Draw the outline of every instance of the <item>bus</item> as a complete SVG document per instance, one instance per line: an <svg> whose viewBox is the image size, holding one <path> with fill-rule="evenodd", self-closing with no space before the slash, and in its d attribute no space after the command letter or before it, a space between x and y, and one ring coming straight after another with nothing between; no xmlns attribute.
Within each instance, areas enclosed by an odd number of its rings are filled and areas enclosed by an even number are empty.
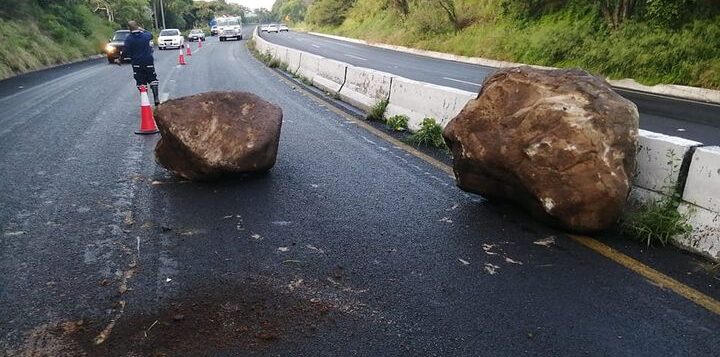
<svg viewBox="0 0 720 357"><path fill-rule="evenodd" d="M242 21L241 17L237 16L238 17L233 16L233 17L224 16L216 18L216 24L220 40L220 41L224 41L229 38L237 38L242 39ZM228 30L227 32L224 30Z"/></svg>

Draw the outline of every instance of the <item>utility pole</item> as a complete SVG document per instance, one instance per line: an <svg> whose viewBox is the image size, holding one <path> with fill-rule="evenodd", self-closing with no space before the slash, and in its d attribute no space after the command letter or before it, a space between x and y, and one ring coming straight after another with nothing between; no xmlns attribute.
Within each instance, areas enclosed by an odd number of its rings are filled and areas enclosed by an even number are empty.
<svg viewBox="0 0 720 357"><path fill-rule="evenodd" d="M155 31L159 29L158 21L157 6L157 0L153 0L153 15L155 27Z"/></svg>
<svg viewBox="0 0 720 357"><path fill-rule="evenodd" d="M163 0L160 0L160 7L162 19L162 29L165 29L166 27L165 18L164 13Z"/></svg>

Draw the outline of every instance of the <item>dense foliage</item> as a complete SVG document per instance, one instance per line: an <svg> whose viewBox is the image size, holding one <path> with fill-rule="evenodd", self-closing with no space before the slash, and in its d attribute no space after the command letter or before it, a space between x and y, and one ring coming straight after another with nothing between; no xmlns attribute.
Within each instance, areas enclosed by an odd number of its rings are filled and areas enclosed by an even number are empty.
<svg viewBox="0 0 720 357"><path fill-rule="evenodd" d="M277 0L286 2L294 1L305 5L305 26L311 29L370 40L472 56L559 67L581 67L599 74L616 78L634 78L647 84L674 83L720 89L720 0L316 0L308 3L297 0ZM279 6L276 12L278 16L285 14Z"/></svg>
<svg viewBox="0 0 720 357"><path fill-rule="evenodd" d="M114 30L125 27L129 20L135 20L148 30L163 28L163 21L160 10L160 0L0 0L0 78L50 65L61 63L99 53ZM162 0L165 18L165 27L187 29L194 27L205 27L213 17L221 15L245 16L250 10L240 5L228 3L224 0L204 1L182 0ZM272 15L266 9L265 14Z"/></svg>

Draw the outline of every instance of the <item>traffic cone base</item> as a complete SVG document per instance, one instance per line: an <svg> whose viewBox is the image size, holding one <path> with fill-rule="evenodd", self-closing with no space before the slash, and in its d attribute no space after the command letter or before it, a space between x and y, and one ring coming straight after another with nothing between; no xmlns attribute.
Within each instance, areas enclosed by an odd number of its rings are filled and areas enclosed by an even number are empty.
<svg viewBox="0 0 720 357"><path fill-rule="evenodd" d="M144 135L155 134L159 132L154 119L152 109L150 105L147 89L144 85L140 85L141 103L141 122L140 129L134 133L137 134Z"/></svg>
<svg viewBox="0 0 720 357"><path fill-rule="evenodd" d="M186 65L185 59L183 54L182 47L181 47L179 51L179 56L178 61L179 65Z"/></svg>

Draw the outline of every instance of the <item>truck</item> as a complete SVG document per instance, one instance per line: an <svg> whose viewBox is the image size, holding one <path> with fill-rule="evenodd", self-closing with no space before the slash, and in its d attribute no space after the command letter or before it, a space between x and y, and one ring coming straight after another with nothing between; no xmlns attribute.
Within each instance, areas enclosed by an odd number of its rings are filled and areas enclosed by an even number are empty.
<svg viewBox="0 0 720 357"><path fill-rule="evenodd" d="M242 40L242 21L241 17L237 16L224 16L216 18L216 24L219 36L220 41L224 41L230 38L234 38Z"/></svg>

